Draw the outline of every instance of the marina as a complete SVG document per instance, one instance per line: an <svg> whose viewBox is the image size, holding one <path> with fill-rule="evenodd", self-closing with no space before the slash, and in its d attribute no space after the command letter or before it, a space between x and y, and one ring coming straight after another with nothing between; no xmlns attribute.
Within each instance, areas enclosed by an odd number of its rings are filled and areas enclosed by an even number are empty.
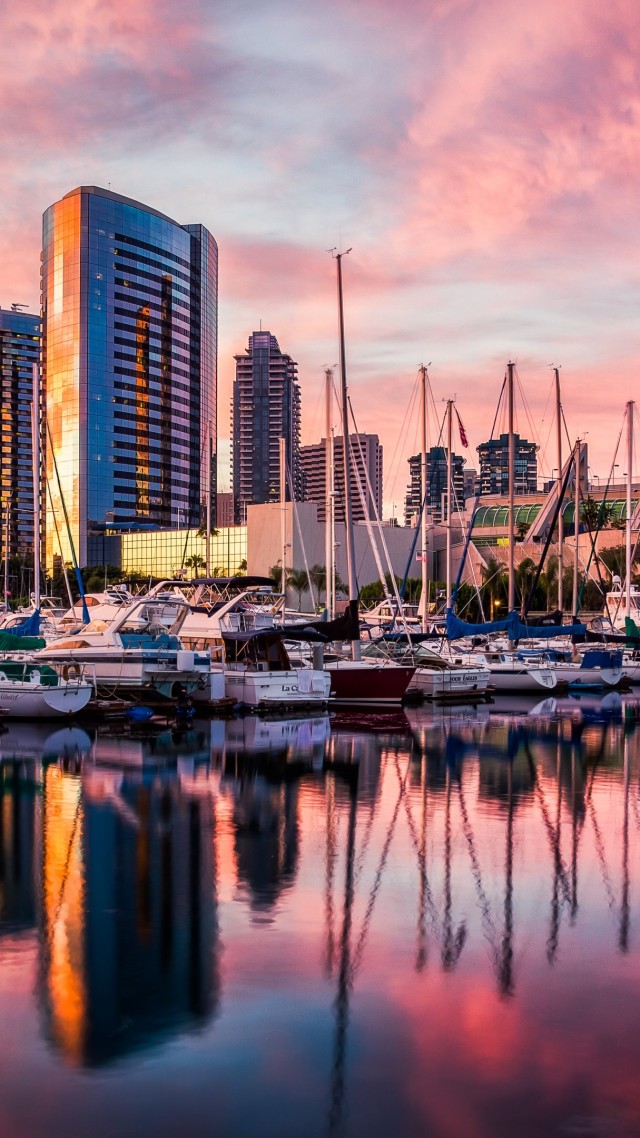
<svg viewBox="0 0 640 1138"><path fill-rule="evenodd" d="M162 1138L177 1133L239 1135L495 1135L561 1133L628 1135L639 1130L640 1099L636 1080L640 914L636 867L640 850L640 699L625 692L562 697L540 691L542 698L498 695L492 703L196 719L189 723L9 724L0 735L1 859L0 928L2 1045L0 1116L5 1133L53 1138L82 1128L99 1138L139 1135L141 1126Z"/></svg>

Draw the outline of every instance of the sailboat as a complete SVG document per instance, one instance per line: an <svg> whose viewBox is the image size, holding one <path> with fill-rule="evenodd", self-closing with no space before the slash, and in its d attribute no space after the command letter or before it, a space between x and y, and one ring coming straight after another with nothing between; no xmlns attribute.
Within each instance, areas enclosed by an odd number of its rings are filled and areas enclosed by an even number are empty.
<svg viewBox="0 0 640 1138"><path fill-rule="evenodd" d="M2 632L0 636L0 713L11 718L49 718L73 716L87 706L94 689L84 676L80 668L71 677L62 668L51 667L33 660L31 653L33 649L41 647L46 642L36 636L18 635ZM34 602L33 627L37 632L40 604L40 458L38 406L39 379L37 365L33 366L33 401L31 405L31 418L33 458L34 528Z"/></svg>
<svg viewBox="0 0 640 1138"><path fill-rule="evenodd" d="M349 611L353 627L351 635L351 659L337 658L325 662L325 667L331 678L330 702L364 705L400 703L404 697L415 672L415 667L398 664L390 660L362 660L361 656L353 520L350 479L353 464L349 435L349 410L347 390L342 276L342 258L347 253L334 253L337 266L341 385L342 435L344 454L344 505L348 582ZM325 524L330 527L331 521L328 515Z"/></svg>

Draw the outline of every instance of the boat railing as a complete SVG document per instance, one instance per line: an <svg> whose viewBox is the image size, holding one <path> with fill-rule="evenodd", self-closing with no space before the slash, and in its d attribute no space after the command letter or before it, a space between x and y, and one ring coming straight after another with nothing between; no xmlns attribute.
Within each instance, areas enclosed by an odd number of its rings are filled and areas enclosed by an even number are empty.
<svg viewBox="0 0 640 1138"><path fill-rule="evenodd" d="M232 612L220 619L221 632L237 632L252 631L274 627L273 614L264 612L240 611L242 612Z"/></svg>

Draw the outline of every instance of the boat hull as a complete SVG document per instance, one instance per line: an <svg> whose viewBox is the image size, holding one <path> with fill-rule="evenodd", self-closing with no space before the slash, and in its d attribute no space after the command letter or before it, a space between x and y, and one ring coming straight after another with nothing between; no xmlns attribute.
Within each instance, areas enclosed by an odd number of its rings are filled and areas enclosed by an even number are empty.
<svg viewBox="0 0 640 1138"><path fill-rule="evenodd" d="M45 719L74 716L87 706L93 692L92 685L84 683L66 683L62 680L59 686L53 687L28 682L0 681L0 714L10 718L33 719Z"/></svg>
<svg viewBox="0 0 640 1138"><path fill-rule="evenodd" d="M333 661L324 665L331 679L331 690L330 699L332 703L372 706L384 704L400 704L405 697L415 671L414 667L389 664L371 665L356 661Z"/></svg>
<svg viewBox="0 0 640 1138"><path fill-rule="evenodd" d="M225 696L236 703L249 707L262 708L297 707L323 707L328 703L330 692L330 679L324 671L304 668L278 672L254 671L229 667L225 672Z"/></svg>
<svg viewBox="0 0 640 1138"><path fill-rule="evenodd" d="M447 668L437 669L423 668L419 666L408 687L408 694L416 693L424 698L458 698L466 694L478 696L486 692L490 677L488 669L458 668Z"/></svg>

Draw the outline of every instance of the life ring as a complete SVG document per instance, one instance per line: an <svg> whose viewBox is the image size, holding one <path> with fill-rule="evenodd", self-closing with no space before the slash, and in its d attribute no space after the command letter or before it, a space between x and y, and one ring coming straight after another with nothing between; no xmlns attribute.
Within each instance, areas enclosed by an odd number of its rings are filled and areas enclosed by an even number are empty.
<svg viewBox="0 0 640 1138"><path fill-rule="evenodd" d="M81 674L81 670L79 665L75 663L68 664L63 664L61 671L62 678L65 682L71 679L79 679Z"/></svg>

